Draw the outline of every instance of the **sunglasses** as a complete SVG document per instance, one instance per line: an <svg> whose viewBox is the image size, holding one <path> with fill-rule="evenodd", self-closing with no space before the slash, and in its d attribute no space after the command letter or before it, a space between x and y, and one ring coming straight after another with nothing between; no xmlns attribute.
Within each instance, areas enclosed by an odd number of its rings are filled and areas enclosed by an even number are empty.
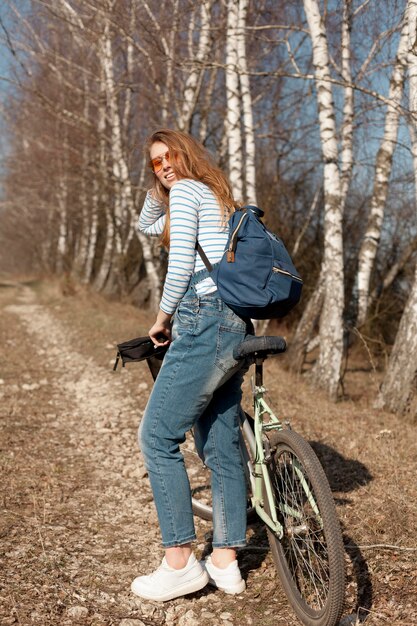
<svg viewBox="0 0 417 626"><path fill-rule="evenodd" d="M150 166L153 171L155 174L159 172L162 169L164 158L169 165L170 163L170 155L168 150L166 153L155 158L150 160Z"/></svg>

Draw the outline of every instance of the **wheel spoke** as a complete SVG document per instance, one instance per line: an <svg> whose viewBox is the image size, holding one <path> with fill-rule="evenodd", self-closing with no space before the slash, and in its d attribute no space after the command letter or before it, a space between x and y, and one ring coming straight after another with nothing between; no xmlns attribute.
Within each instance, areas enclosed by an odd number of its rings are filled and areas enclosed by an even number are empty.
<svg viewBox="0 0 417 626"><path fill-rule="evenodd" d="M318 626L336 626L343 611L345 584L344 553L342 537L333 499L325 473L310 445L294 431L285 429L271 435L269 443L273 454L268 467L277 518L283 528L282 539L271 529L267 530L272 552L272 556L287 596L302 623ZM269 508L269 501L265 500L267 512Z"/></svg>
<svg viewBox="0 0 417 626"><path fill-rule="evenodd" d="M276 503L277 513L282 521L284 528L284 536L283 545L286 557L293 580L304 599L313 609L318 610L323 608L327 599L330 577L329 573L328 552L325 538L322 529L322 522L317 504L314 498L314 492L304 468L299 459L289 451L283 451L275 461L275 470L273 474L273 486Z"/></svg>

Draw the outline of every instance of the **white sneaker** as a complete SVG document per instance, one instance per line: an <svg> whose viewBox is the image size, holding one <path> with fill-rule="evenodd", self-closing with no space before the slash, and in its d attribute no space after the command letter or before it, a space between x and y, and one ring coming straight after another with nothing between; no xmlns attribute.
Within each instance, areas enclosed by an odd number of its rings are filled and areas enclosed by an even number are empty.
<svg viewBox="0 0 417 626"><path fill-rule="evenodd" d="M192 553L185 568L179 569L171 568L167 563L165 557L157 570L150 575L140 576L134 579L131 585L132 592L141 597L146 599L158 601L167 601L202 589L209 582L209 577L206 571L196 559Z"/></svg>
<svg viewBox="0 0 417 626"><path fill-rule="evenodd" d="M246 586L245 582L242 578L238 565L237 560L232 561L226 568L219 568L212 563L210 555L205 561L201 561L201 563L209 575L209 584L218 588L228 594L237 594L241 593L245 590Z"/></svg>

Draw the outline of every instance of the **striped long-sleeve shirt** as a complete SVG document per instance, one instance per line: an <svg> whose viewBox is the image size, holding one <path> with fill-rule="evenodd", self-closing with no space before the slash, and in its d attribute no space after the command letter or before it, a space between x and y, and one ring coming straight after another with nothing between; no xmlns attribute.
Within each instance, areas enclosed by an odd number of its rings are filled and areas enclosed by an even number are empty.
<svg viewBox="0 0 417 626"><path fill-rule="evenodd" d="M170 211L170 245L167 271L160 308L169 315L174 312L187 289L191 275L205 267L195 248L197 238L210 262L215 263L221 259L228 237L228 229L222 223L219 204L210 188L203 183L188 179L182 179L171 188L169 197ZM149 235L161 235L165 224L165 215L162 206L148 193L138 221L138 230ZM211 277L197 284L196 289L199 295L210 293L216 289Z"/></svg>

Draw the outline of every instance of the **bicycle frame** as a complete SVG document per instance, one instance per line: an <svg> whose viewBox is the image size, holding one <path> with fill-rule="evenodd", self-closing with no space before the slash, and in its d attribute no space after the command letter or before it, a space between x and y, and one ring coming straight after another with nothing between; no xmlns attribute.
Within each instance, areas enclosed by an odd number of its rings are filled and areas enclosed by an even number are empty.
<svg viewBox="0 0 417 626"><path fill-rule="evenodd" d="M270 408L264 398L266 390L262 382L262 360L256 360L256 380L253 390L254 422L254 434L243 411L241 419L242 430L248 442L253 461L245 459L248 469L248 476L251 486L252 495L251 502L258 515L271 530L282 540L284 529L277 517L273 492L267 466L271 459L270 452L268 448L269 443L266 433L275 430L283 430L283 424ZM300 478L307 497L314 511L319 514L318 509L310 490L304 479L302 472L295 469ZM281 504L282 512L291 515L296 518L301 517L299 512L286 505ZM270 515L265 508L265 496L267 498ZM265 495L263 489L263 484L265 488Z"/></svg>

